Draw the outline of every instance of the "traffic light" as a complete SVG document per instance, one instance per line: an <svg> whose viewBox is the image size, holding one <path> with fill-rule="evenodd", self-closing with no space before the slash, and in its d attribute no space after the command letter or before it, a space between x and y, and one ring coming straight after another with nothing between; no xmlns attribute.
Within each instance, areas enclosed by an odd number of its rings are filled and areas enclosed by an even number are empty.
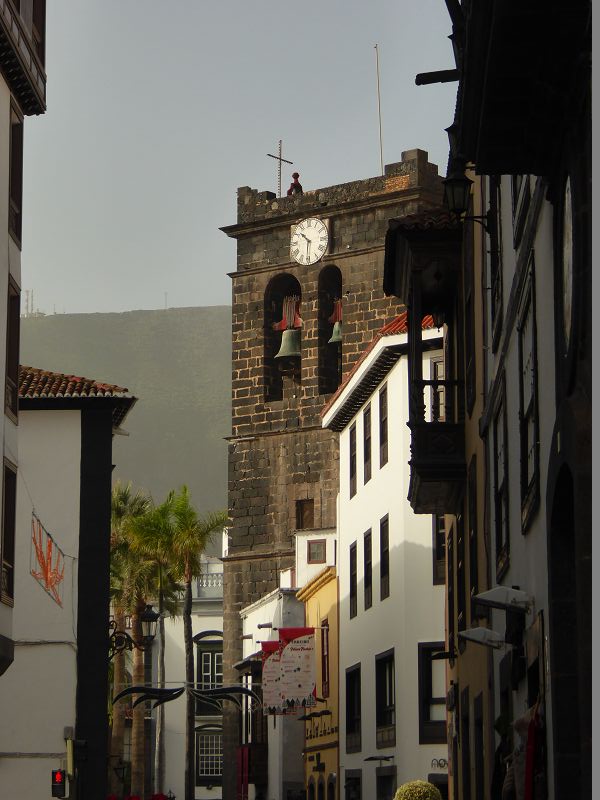
<svg viewBox="0 0 600 800"><path fill-rule="evenodd" d="M56 770L52 770L52 797L65 798L66 796L66 770L62 769L58 769Z"/></svg>

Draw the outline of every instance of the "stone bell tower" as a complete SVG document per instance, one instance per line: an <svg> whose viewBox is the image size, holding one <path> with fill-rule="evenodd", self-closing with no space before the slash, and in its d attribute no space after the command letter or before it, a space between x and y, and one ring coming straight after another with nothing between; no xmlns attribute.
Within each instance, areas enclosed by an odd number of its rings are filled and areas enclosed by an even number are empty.
<svg viewBox="0 0 600 800"><path fill-rule="evenodd" d="M242 658L240 609L279 586L279 572L294 565L294 535L297 529L334 529L336 496L338 491L338 452L336 435L321 428L320 411L375 334L400 309L396 299L383 297L382 286L385 238L389 220L441 205L442 185L436 166L428 162L428 153L417 149L402 153L402 161L385 166L385 175L282 197L244 187L238 188L237 223L221 229L237 241L237 269L232 275L232 427L229 449L229 508L232 524L228 554L224 561L224 682L235 682L239 678L233 665ZM240 742L235 713L224 714L224 763L230 766L223 776L223 798L233 800L236 796L236 748Z"/></svg>

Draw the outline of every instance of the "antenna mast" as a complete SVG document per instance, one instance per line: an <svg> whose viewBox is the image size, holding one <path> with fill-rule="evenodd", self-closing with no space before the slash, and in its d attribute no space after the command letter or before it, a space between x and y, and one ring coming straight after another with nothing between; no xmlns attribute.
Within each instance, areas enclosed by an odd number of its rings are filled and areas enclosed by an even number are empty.
<svg viewBox="0 0 600 800"><path fill-rule="evenodd" d="M278 147L278 155L268 154L266 155L273 158L278 161L278 197L281 197L281 163L284 162L289 164L293 164L293 162L283 158L282 155L282 140L279 140Z"/></svg>

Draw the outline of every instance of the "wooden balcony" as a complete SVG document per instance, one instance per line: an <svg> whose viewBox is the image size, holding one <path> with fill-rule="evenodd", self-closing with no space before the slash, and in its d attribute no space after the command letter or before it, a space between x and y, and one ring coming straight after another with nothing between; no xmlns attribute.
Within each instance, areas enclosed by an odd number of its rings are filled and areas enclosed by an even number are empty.
<svg viewBox="0 0 600 800"><path fill-rule="evenodd" d="M0 0L0 66L4 77L11 91L17 99L24 115L43 114L46 109L46 76L45 69L36 51L40 48L32 37L32 33L26 29L20 15L10 0Z"/></svg>
<svg viewBox="0 0 600 800"><path fill-rule="evenodd" d="M466 474L464 446L464 411L460 397L460 387L458 381L442 380L412 380L411 385L411 416L409 424L411 435L410 481L408 498L415 513L434 514L450 514L459 512Z"/></svg>

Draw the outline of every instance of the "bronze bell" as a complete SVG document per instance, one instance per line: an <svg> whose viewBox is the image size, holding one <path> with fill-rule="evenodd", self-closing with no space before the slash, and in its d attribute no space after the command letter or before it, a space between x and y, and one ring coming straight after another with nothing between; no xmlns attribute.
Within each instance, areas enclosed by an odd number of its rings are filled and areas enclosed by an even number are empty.
<svg viewBox="0 0 600 800"><path fill-rule="evenodd" d="M281 344L279 352L275 356L275 358L292 357L301 357L300 342L300 329L288 328L283 331Z"/></svg>
<svg viewBox="0 0 600 800"><path fill-rule="evenodd" d="M328 341L328 343L338 343L342 342L342 324L341 320L335 322L333 328L332 336Z"/></svg>

